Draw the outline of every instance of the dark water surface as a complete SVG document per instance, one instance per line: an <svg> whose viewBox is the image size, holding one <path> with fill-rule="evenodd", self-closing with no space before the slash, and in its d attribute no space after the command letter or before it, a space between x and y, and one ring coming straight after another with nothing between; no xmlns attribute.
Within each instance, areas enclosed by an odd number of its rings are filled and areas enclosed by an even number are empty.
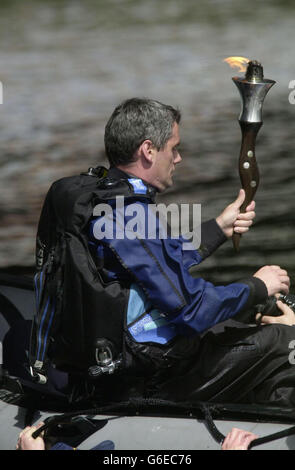
<svg viewBox="0 0 295 470"><path fill-rule="evenodd" d="M175 174L175 186L160 199L164 202L201 203L203 219L217 216L225 206L235 199L239 189L238 160L241 136L237 118L241 107L238 92L230 78L236 74L222 61L226 56L237 55L259 60L263 63L265 76L277 81L264 102L264 124L257 139L256 154L262 179L256 196L257 210L256 222L249 234L242 238L240 254L235 255L230 241L200 267L200 273L215 281L226 281L250 274L263 264L279 264L287 268L295 282L295 221L294 217L295 179L294 130L295 106L289 103L289 82L295 79L295 65L292 59L294 39L294 7L292 2L217 1L159 0L49 1L2 1L0 8L0 79L4 87L4 102L0 107L0 269L30 270L34 262L34 240L39 213L44 196L51 182L60 177L76 173L104 162L103 141L104 124L115 106L124 99L133 96L148 96L180 107L183 113L182 132L182 163Z"/></svg>

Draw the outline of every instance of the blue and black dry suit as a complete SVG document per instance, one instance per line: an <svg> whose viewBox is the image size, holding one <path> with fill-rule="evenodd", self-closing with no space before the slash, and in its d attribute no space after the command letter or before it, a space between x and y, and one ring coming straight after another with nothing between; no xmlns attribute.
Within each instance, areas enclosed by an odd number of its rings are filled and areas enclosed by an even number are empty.
<svg viewBox="0 0 295 470"><path fill-rule="evenodd" d="M126 342L130 365L136 374L145 377L143 395L180 400L209 400L225 402L272 402L289 405L295 383L295 371L288 361L288 346L295 333L293 327L278 325L255 327L246 326L226 328L219 333L209 330L215 325L237 317L242 312L247 312L253 306L266 300L267 292L265 284L259 279L253 277L223 286L216 286L199 277L192 277L189 270L193 266L199 264L222 244L227 239L214 219L202 224L202 241L199 249L183 249L185 238L160 238L157 225L157 237L147 238L148 216L150 207L154 204L155 189L140 179L129 175L116 168L111 168L108 174L110 185L124 178L133 188L134 196L124 199L124 208L118 208L114 199L107 201L112 208L111 217L106 218L105 214L93 218L90 228L90 243L97 257L104 259L104 265L108 272L109 279L118 279L130 286L130 291L127 314ZM133 236L134 226L134 202L137 210L136 218L138 237ZM280 386L284 379L286 373L291 387ZM142 194L150 195L150 198L141 198Z"/></svg>

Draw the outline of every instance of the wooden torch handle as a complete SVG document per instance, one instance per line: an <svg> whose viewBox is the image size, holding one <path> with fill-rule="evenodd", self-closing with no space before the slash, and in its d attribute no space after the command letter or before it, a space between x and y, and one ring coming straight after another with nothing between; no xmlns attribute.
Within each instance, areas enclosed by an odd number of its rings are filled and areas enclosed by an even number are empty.
<svg viewBox="0 0 295 470"><path fill-rule="evenodd" d="M259 172L255 154L255 143L258 132L262 125L262 122L252 123L239 121L242 133L242 140L239 161L239 171L242 187L245 191L245 200L240 209L241 212L245 212L247 207L253 199L259 184ZM234 232L232 238L235 251L238 253L241 236L242 235Z"/></svg>

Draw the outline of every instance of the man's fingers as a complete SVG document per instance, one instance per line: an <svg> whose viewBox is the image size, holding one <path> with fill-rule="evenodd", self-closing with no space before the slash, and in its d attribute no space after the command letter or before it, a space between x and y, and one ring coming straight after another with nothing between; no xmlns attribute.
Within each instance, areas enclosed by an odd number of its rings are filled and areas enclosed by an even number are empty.
<svg viewBox="0 0 295 470"><path fill-rule="evenodd" d="M41 422L37 424L36 429L38 429L42 427L42 425L43 427L45 423L43 422ZM44 435L44 431L42 431L39 435L39 437L42 437L43 439Z"/></svg>
<svg viewBox="0 0 295 470"><path fill-rule="evenodd" d="M292 309L287 305L280 301L277 301L277 305L280 310L282 311L282 315L278 316L279 317L267 316L263 316L262 315L260 324L285 324L291 326L295 324L295 315ZM255 319L258 320L258 314Z"/></svg>
<svg viewBox="0 0 295 470"><path fill-rule="evenodd" d="M286 270L282 269L281 270L280 275L283 276L288 276L288 272Z"/></svg>
<svg viewBox="0 0 295 470"><path fill-rule="evenodd" d="M255 317L256 322L259 324L261 323L262 318L262 314L261 313L257 313Z"/></svg>
<svg viewBox="0 0 295 470"><path fill-rule="evenodd" d="M287 284L289 287L290 283L290 279L288 275L288 273L284 268L283 270L280 266L274 265L269 266L276 272L280 279L283 284Z"/></svg>
<svg viewBox="0 0 295 470"><path fill-rule="evenodd" d="M253 223L253 221L256 215L254 211L248 211L250 212L240 213L238 214L236 219L234 223L234 230L237 234L238 233L242 234L248 231L250 227Z"/></svg>
<svg viewBox="0 0 295 470"><path fill-rule="evenodd" d="M290 293L289 292L289 286L290 288L289 284L284 284L282 283L280 288L279 290L286 294Z"/></svg>
<svg viewBox="0 0 295 470"><path fill-rule="evenodd" d="M249 446L252 441L258 438L258 436L251 433L251 435L250 433L247 437L246 435L245 441L245 445L247 448L247 450Z"/></svg>
<svg viewBox="0 0 295 470"><path fill-rule="evenodd" d="M30 430L31 428L32 427L28 426L26 427L20 432L19 437L20 438Z"/></svg>
<svg viewBox="0 0 295 470"><path fill-rule="evenodd" d="M250 443L252 441L258 437L258 436L250 432L242 430L237 428L233 428L228 434L225 439L222 445L222 450L247 450Z"/></svg>
<svg viewBox="0 0 295 470"><path fill-rule="evenodd" d="M234 232L242 234L247 232L253 223L253 221L251 220L236 220L234 223Z"/></svg>
<svg viewBox="0 0 295 470"><path fill-rule="evenodd" d="M38 429L43 426L44 426L45 423L43 422L39 422L36 427Z"/></svg>
<svg viewBox="0 0 295 470"><path fill-rule="evenodd" d="M276 303L279 309L285 314L291 313L290 312L290 307L284 303L280 301L277 301Z"/></svg>
<svg viewBox="0 0 295 470"><path fill-rule="evenodd" d="M282 283L288 285L289 287L290 283L290 279L289 276L284 275L280 275L280 279Z"/></svg>
<svg viewBox="0 0 295 470"><path fill-rule="evenodd" d="M251 212L240 213L237 215L237 219L235 220L253 220L255 218L256 214L254 211L249 211Z"/></svg>
<svg viewBox="0 0 295 470"><path fill-rule="evenodd" d="M285 283L287 284L282 284L281 290L284 292L289 293L290 287L289 283Z"/></svg>
<svg viewBox="0 0 295 470"><path fill-rule="evenodd" d="M249 219L241 220L243 219L238 219L234 222L234 226L246 227L250 227L253 223L253 220Z"/></svg>
<svg viewBox="0 0 295 470"><path fill-rule="evenodd" d="M251 203L247 206L246 211L246 213L250 211L254 211L255 209L256 204L255 201L251 201Z"/></svg>
<svg viewBox="0 0 295 470"><path fill-rule="evenodd" d="M245 199L245 191L242 189L240 189L239 194L237 198L234 202L234 205L239 208L240 208L243 203Z"/></svg>
<svg viewBox="0 0 295 470"><path fill-rule="evenodd" d="M260 323L263 324L270 324L283 323L283 315L278 317L270 316L262 316L261 319Z"/></svg>
<svg viewBox="0 0 295 470"><path fill-rule="evenodd" d="M237 198L234 202L234 203L239 209L241 206L244 202L246 195L244 189L240 189L239 194ZM255 209L256 204L255 201L251 201L246 208L245 213L249 212L250 211L254 211Z"/></svg>
<svg viewBox="0 0 295 470"><path fill-rule="evenodd" d="M236 233L243 234L249 231L249 227L241 227L237 226L239 227L234 227L234 232Z"/></svg>
<svg viewBox="0 0 295 470"><path fill-rule="evenodd" d="M275 270L278 271L280 271L280 274L286 275L288 274L287 271L279 266L275 265L271 265L270 267Z"/></svg>

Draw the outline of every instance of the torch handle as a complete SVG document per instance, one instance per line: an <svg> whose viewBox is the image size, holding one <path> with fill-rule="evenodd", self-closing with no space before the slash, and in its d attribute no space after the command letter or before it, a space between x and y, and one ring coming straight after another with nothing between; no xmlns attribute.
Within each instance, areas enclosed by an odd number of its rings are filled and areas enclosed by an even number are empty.
<svg viewBox="0 0 295 470"><path fill-rule="evenodd" d="M252 123L243 121L239 121L242 133L242 140L239 161L239 171L242 187L245 191L245 200L240 209L241 212L245 212L247 207L253 199L259 184L259 172L255 154L255 143L258 132L262 125L262 122ZM238 253L241 236L242 235L234 232L232 238L235 251Z"/></svg>

